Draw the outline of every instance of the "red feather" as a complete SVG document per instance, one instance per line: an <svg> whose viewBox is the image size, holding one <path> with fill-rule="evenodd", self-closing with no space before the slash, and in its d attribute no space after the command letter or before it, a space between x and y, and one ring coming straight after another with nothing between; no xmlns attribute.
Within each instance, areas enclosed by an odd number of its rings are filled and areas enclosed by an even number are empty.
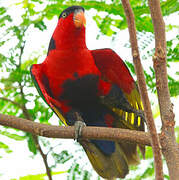
<svg viewBox="0 0 179 180"><path fill-rule="evenodd" d="M104 77L106 79L116 84L126 93L130 94L134 87L135 87L135 83L128 69L122 60L115 52L110 49L99 49L97 50L92 50L91 52L94 58L96 65Z"/></svg>

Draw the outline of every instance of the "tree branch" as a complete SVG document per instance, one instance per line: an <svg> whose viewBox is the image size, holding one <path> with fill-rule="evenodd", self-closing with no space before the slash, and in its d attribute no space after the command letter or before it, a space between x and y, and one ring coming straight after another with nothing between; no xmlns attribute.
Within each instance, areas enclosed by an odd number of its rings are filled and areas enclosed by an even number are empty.
<svg viewBox="0 0 179 180"><path fill-rule="evenodd" d="M33 134L33 138L35 142L36 146L39 151L41 156L42 156L43 161L45 165L47 175L49 179L50 180L52 180L51 169L49 167L47 160L47 154L44 154L44 153L39 143L38 136Z"/></svg>
<svg viewBox="0 0 179 180"><path fill-rule="evenodd" d="M0 114L0 125L6 126L14 128L37 135L52 138L65 138L72 139L75 137L74 134L74 127L72 126L60 126L48 125L35 122L29 120L8 115ZM151 145L150 141L150 137L149 133L139 131L124 129L116 128L96 127L84 127L82 131L82 137L88 139L95 139L112 140L116 140L129 141L129 142L141 144L146 145Z"/></svg>
<svg viewBox="0 0 179 180"><path fill-rule="evenodd" d="M145 116L147 121L147 126L151 136L151 140L152 148L154 154L154 158L155 164L154 162L155 170L155 176L157 180L159 179L163 179L163 168L161 152L159 140L156 129L152 113L150 102L148 96L147 89L145 81L145 78L140 58L138 47L136 34L136 30L134 16L132 9L130 5L129 0L122 0L122 2L126 16L127 20L130 38L131 45L132 49L133 61L138 82L143 105L144 107Z"/></svg>
<svg viewBox="0 0 179 180"><path fill-rule="evenodd" d="M22 57L24 50L26 42L27 41L22 39L19 43L21 43L20 49L19 60L19 65L18 63L17 68L21 68L22 58ZM22 37L25 37L25 34L29 27L30 26L26 26L22 32Z"/></svg>
<svg viewBox="0 0 179 180"><path fill-rule="evenodd" d="M61 126L49 125L35 122L25 119L9 115L0 114L0 125L18 129L27 132L32 133L33 135L46 137L51 138L57 138L74 139L75 135L75 130L74 126ZM88 127L83 127L82 134L83 139L89 139L110 140L114 140L112 141L118 140L123 141L151 146L151 141L150 134L146 132L139 131L126 129L116 128L97 127L87 126ZM161 134L159 134L160 139L162 139L163 138ZM178 147L179 149L179 144Z"/></svg>
<svg viewBox="0 0 179 180"><path fill-rule="evenodd" d="M169 170L170 178L173 179L178 179L179 175L179 154L178 143L177 145L174 129L175 122L174 119L173 106L170 100L170 95L168 85L167 69L166 56L166 45L165 28L165 24L162 15L160 5L160 1L158 0L149 0L149 3L151 14L152 19L154 27L155 37L155 54L153 57L154 68L156 75L156 84L159 103L161 117L162 123L162 139L161 143L162 147L166 147L163 153L167 162L167 165Z"/></svg>

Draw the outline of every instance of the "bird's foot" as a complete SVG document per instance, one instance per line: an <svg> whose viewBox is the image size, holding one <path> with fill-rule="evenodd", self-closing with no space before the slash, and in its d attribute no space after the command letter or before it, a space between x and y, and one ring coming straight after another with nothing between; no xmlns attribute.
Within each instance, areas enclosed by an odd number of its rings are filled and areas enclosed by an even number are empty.
<svg viewBox="0 0 179 180"><path fill-rule="evenodd" d="M74 125L75 127L75 141L76 139L78 143L82 135L82 131L83 127L87 126L86 125L83 121L83 119L81 118L82 117L77 114L77 120Z"/></svg>
<svg viewBox="0 0 179 180"><path fill-rule="evenodd" d="M74 127L75 125L75 141L76 139L78 143L82 135L82 130L84 126L85 128L86 124L82 121L76 121Z"/></svg>

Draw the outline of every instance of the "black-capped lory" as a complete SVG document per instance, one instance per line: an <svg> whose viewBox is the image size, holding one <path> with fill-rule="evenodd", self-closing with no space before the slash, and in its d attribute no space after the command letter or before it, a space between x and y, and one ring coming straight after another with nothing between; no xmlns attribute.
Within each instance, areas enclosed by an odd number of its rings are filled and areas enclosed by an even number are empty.
<svg viewBox="0 0 179 180"><path fill-rule="evenodd" d="M71 6L63 11L59 17L57 25L50 41L47 56L41 64L34 64L31 68L31 75L36 88L44 100L52 109L63 123L66 125L72 126L81 120L88 126L111 127L144 131L144 118L141 99L135 82L123 60L111 49L105 49L89 50L86 45L85 36L85 28L86 20L84 14L84 8L79 6ZM117 141L97 140L79 140L85 151L93 167L100 176L104 178L124 178L129 171L129 165L138 164L140 160L137 151L137 144L133 143ZM143 155L145 151L144 146L138 145Z"/></svg>

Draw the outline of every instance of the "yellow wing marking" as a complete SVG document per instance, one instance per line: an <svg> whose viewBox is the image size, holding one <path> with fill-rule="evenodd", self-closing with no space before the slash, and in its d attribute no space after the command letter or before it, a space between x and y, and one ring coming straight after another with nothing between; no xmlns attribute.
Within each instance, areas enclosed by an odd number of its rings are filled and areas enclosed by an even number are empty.
<svg viewBox="0 0 179 180"><path fill-rule="evenodd" d="M111 107L112 111L119 115L127 126L130 126L129 124L131 124L131 129L132 127L132 126L136 126L140 127L141 125L141 117L136 117L136 114L134 113L129 113L117 108ZM131 106L137 110L143 110L143 107L139 93L137 90L138 89L135 89L129 94L124 93L128 101L131 105Z"/></svg>
<svg viewBox="0 0 179 180"><path fill-rule="evenodd" d="M131 115L131 124L134 124L134 113L130 113Z"/></svg>
<svg viewBox="0 0 179 180"><path fill-rule="evenodd" d="M140 96L138 91L136 90L138 89L134 89L130 94L125 93L125 95L132 107L133 107L138 110L143 110L143 104L142 104ZM134 113L128 113L128 122L129 120L131 124L132 124L136 123L133 121L137 121L137 126L140 126L141 124L141 119L139 116L136 120L135 115Z"/></svg>
<svg viewBox="0 0 179 180"><path fill-rule="evenodd" d="M136 102L136 109L138 110L139 109L138 102Z"/></svg>
<svg viewBox="0 0 179 180"><path fill-rule="evenodd" d="M136 90L138 89L134 89L130 94L126 94L125 92L126 97L130 103L132 107L133 107L138 110L143 110L143 105L138 91ZM140 126L141 124L141 119L139 116L136 120L137 122L137 126ZM132 113L131 122L131 124L134 124L135 117L134 113Z"/></svg>
<svg viewBox="0 0 179 180"><path fill-rule="evenodd" d="M125 112L125 119L127 122L128 118L128 112Z"/></svg>
<svg viewBox="0 0 179 180"><path fill-rule="evenodd" d="M134 113L131 113L131 121L134 125L134 121L135 117L134 119Z"/></svg>
<svg viewBox="0 0 179 180"><path fill-rule="evenodd" d="M142 125L141 124L141 117L138 117L138 126Z"/></svg>
<svg viewBox="0 0 179 180"><path fill-rule="evenodd" d="M66 121L64 117L62 115L55 106L54 108L53 106L53 109L60 119L64 124L65 126L69 126L66 124Z"/></svg>

